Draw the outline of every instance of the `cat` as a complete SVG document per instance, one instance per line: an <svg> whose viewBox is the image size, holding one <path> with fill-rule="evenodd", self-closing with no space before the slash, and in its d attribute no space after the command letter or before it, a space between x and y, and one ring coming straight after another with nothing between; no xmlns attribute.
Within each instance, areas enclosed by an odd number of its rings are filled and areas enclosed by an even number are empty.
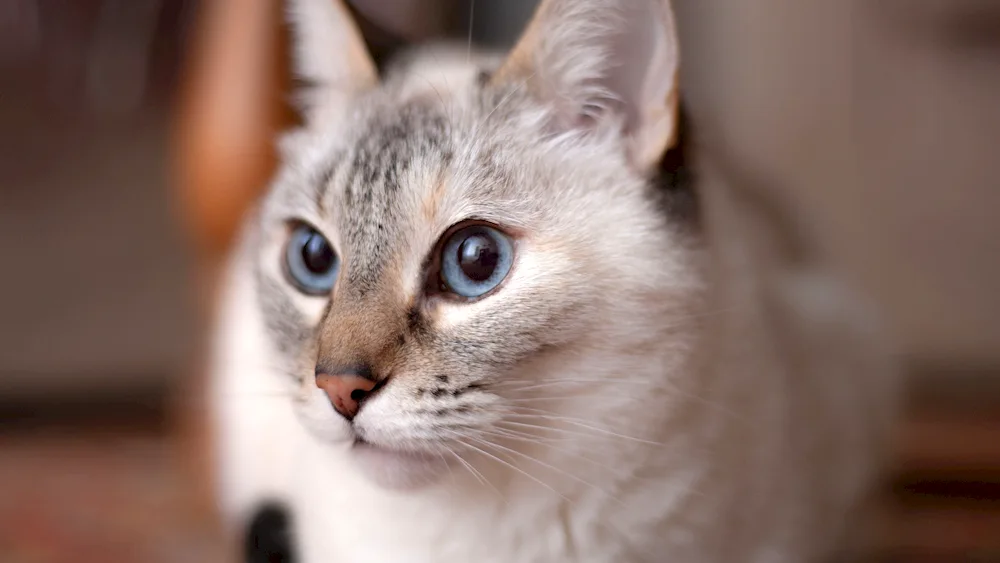
<svg viewBox="0 0 1000 563"><path fill-rule="evenodd" d="M875 467L881 419L856 412L879 404L879 384L854 376L834 377L753 369L721 354L709 326L734 309L712 298L709 253L697 220L677 207L659 182L664 152L678 143L678 48L672 12L667 0L545 0L509 55L440 48L417 49L379 76L345 7L334 0L292 0L296 71L311 84L302 94L304 125L281 140L282 164L272 186L246 222L224 278L217 323L210 391L220 510L234 530L256 529L264 520L288 526L289 558L306 563L364 562L449 563L577 562L802 563L830 556ZM790 418L791 405L810 405L805 418ZM744 327L747 343L754 343L753 327Z"/></svg>

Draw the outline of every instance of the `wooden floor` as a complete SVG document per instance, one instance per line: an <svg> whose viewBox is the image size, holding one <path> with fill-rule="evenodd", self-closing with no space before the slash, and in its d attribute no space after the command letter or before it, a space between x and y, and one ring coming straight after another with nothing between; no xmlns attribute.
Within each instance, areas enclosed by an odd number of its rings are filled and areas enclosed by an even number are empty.
<svg viewBox="0 0 1000 563"><path fill-rule="evenodd" d="M32 411L5 412L0 439L0 563L158 563L223 562L229 560L208 515L199 510L184 480L161 408L154 407L121 415L121 409L106 407L103 412L120 412L119 416L50 419ZM900 433L894 471L884 490L872 531L878 549L862 559L880 563L1000 562L1000 412L940 411L913 413Z"/></svg>

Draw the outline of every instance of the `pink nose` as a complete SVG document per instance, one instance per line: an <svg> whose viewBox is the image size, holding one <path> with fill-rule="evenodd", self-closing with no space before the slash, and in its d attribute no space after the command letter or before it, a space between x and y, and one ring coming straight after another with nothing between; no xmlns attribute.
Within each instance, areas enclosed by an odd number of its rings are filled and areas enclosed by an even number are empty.
<svg viewBox="0 0 1000 563"><path fill-rule="evenodd" d="M315 377L317 386L325 392L329 398L336 411L350 421L356 415L362 401L374 388L376 384L369 379L352 374L341 374L337 375L319 374Z"/></svg>

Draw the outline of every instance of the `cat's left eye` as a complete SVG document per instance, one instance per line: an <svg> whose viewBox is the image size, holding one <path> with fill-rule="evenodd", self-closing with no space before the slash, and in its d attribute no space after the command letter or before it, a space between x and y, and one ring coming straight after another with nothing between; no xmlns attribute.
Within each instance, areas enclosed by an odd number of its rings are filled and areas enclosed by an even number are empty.
<svg viewBox="0 0 1000 563"><path fill-rule="evenodd" d="M335 284L340 265L340 260L327 239L313 227L301 223L293 229L285 250L284 263L286 273L291 282L302 292L311 295L324 295L329 293Z"/></svg>
<svg viewBox="0 0 1000 563"><path fill-rule="evenodd" d="M497 229L483 224L473 224L459 229L446 238L441 248L440 263L440 282L444 290L467 299L476 299L489 293L499 286L512 268L514 251L512 241L503 233Z"/></svg>

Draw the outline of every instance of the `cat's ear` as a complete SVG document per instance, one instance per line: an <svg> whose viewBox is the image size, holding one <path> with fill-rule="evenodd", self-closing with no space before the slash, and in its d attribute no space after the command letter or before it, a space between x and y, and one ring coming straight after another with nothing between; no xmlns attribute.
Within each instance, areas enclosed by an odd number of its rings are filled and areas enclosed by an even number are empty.
<svg viewBox="0 0 1000 563"><path fill-rule="evenodd" d="M294 37L294 68L298 77L308 83L307 89L299 94L307 121L319 119L326 115L336 115L353 97L375 86L378 80L377 70L358 28L342 0L290 0L288 6Z"/></svg>
<svg viewBox="0 0 1000 563"><path fill-rule="evenodd" d="M623 123L632 162L641 169L653 166L673 142L677 125L677 81L679 57L673 14L668 0L543 0L527 29L505 62L494 76L493 81L521 84L553 105L560 127L593 127L610 117Z"/></svg>

